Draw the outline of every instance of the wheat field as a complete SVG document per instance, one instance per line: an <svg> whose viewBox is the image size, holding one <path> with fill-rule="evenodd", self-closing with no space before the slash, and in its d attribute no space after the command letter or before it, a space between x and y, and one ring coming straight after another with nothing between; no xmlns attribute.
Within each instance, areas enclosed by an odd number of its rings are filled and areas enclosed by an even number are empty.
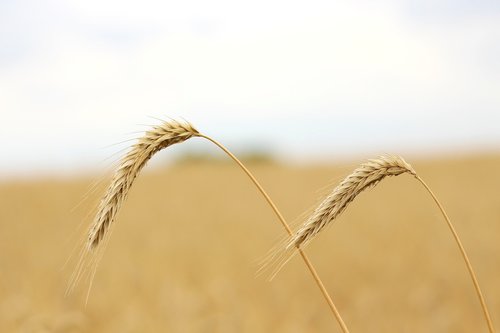
<svg viewBox="0 0 500 333"><path fill-rule="evenodd" d="M138 179L119 215L117 224L98 268L87 304L85 283L81 283L70 296L64 295L73 266L65 263L84 233L109 177L79 205L96 175L74 179L43 179L27 181L3 181L0 186L0 332L341 332L325 302L299 258L293 258L270 283L265 276L256 276L260 260L286 235L269 207L244 175L231 163L199 162L146 171ZM403 175L385 181L370 191L360 195L343 215L305 249L328 289L351 332L486 332L487 328L467 272L455 243L432 200L412 177ZM495 324L500 326L500 241L500 176L495 173L500 167L500 156L472 156L429 160L407 159L439 197L460 234L478 276ZM340 165L292 166L268 163L248 165L267 190L288 221L300 224L328 191L353 169L360 161Z"/></svg>

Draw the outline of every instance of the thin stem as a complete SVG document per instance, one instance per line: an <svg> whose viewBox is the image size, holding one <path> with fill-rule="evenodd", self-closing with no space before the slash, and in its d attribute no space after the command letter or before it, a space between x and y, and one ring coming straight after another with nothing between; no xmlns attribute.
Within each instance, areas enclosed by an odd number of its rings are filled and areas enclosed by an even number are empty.
<svg viewBox="0 0 500 333"><path fill-rule="evenodd" d="M292 235L292 231L283 216L269 196L260 184L252 174L235 155L234 155L220 143L209 137L198 133L198 136L209 140L225 152L232 160L238 164L240 168L244 171L258 189L261 194L262 194L277 216L282 225L290 236ZM302 249L298 247L297 248L300 254L324 297L342 330L345 333L349 333L349 331L341 316L326 289L314 267Z"/></svg>
<svg viewBox="0 0 500 333"><path fill-rule="evenodd" d="M415 176L426 189L432 197L439 208L446 221L449 228L452 233L455 240L460 250L462 256L466 264L469 273L471 277L478 297L480 301L481 305L490 333L494 333L495 331L492 321L489 314L485 300L482 293L477 279L469 259L456 231L452 224L443 207L440 203L437 198L428 186L419 176Z"/></svg>

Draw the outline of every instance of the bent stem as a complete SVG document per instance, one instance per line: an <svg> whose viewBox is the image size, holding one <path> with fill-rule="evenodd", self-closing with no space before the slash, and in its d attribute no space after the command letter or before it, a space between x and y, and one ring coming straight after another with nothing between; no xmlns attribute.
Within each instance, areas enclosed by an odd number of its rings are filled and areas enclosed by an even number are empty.
<svg viewBox="0 0 500 333"><path fill-rule="evenodd" d="M477 279L469 259L456 231L452 224L443 207L429 187L419 176L415 176L420 183L425 187L428 192L432 197L439 208L446 221L449 228L452 233L455 240L460 250L462 256L464 260L473 283L478 297L480 301L481 305L490 333L494 333L495 331L487 307L485 300L482 293Z"/></svg>
<svg viewBox="0 0 500 333"><path fill-rule="evenodd" d="M292 231L276 206L269 196L260 184L252 174L243 164L239 159L220 143L210 137L198 133L197 136L204 138L213 143L226 153L246 174L258 189L261 194L262 194L277 216L282 225L290 236L292 236ZM314 267L303 250L298 246L297 249L322 293L336 319L341 328L344 333L349 333L349 331L341 316L326 289Z"/></svg>

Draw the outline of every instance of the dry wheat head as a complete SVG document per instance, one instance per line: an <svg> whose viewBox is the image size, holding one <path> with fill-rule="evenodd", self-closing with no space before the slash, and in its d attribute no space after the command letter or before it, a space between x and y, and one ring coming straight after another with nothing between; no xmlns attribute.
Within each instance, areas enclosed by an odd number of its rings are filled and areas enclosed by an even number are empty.
<svg viewBox="0 0 500 333"><path fill-rule="evenodd" d="M314 211L302 226L296 231L287 244L287 249L304 245L310 241L324 228L339 216L355 198L359 194L364 190L374 186L383 179L388 176L396 176L405 173L416 174L411 165L398 156L388 156L390 155L369 160L358 167L339 184Z"/></svg>
<svg viewBox="0 0 500 333"><path fill-rule="evenodd" d="M118 167L113 176L110 184L98 207L97 213L89 231L87 243L89 250L93 249L98 246L108 231L127 195L135 179L141 170L152 156L159 151L174 144L183 142L190 138L200 133L188 122L183 123L175 121L169 121L156 126L146 132L131 148L126 155L122 158Z"/></svg>

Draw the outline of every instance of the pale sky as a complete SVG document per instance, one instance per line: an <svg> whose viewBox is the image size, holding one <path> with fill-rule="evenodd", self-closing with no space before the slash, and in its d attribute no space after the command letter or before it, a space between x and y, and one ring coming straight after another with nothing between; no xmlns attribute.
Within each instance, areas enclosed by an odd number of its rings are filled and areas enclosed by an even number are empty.
<svg viewBox="0 0 500 333"><path fill-rule="evenodd" d="M104 159L132 142L112 145L137 136L158 118L185 118L201 130L238 150L261 145L281 157L296 161L320 159L333 160L347 156L368 158L377 153L430 154L449 152L500 151L500 1L390 1L209 1L5 0L0 2L0 141L0 175L6 176L36 172L72 172L88 168L98 169L107 165ZM175 149L172 156L185 150L209 148L208 144L194 142Z"/></svg>

